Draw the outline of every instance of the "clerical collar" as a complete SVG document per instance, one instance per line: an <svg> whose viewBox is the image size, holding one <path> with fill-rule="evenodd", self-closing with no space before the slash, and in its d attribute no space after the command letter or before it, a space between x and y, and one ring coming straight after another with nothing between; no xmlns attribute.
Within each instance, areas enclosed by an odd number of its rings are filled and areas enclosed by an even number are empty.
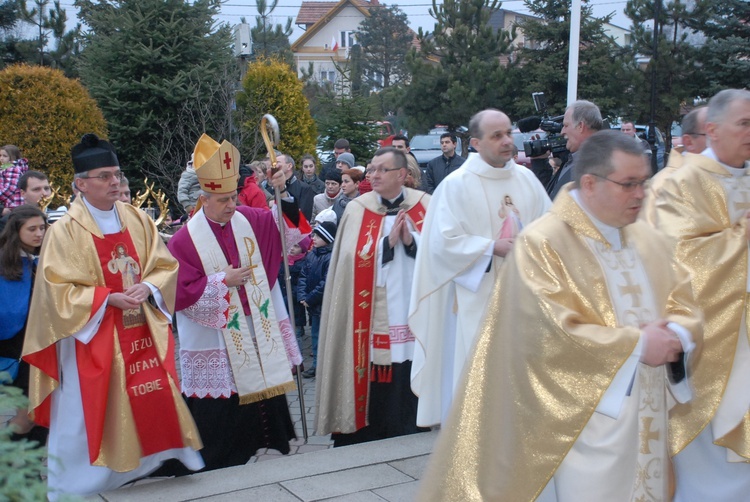
<svg viewBox="0 0 750 502"><path fill-rule="evenodd" d="M605 239L609 242L613 249L618 250L622 248L620 228L615 227L602 222L591 213L581 199L579 189L572 189L569 193L570 195L586 214L594 225L600 232Z"/></svg>
<svg viewBox="0 0 750 502"><path fill-rule="evenodd" d="M493 179L507 179L512 177L515 170L515 162L511 159L502 167L494 167L484 161L478 153L471 153L467 162L461 167L482 177Z"/></svg>
<svg viewBox="0 0 750 502"><path fill-rule="evenodd" d="M119 232L122 226L120 221L119 216L114 204L111 210L101 210L90 204L83 194L82 200L90 212L103 234L109 234Z"/></svg>
<svg viewBox="0 0 750 502"><path fill-rule="evenodd" d="M400 208L401 204L404 200L403 188L401 192L397 197L393 199L384 199L382 196L378 195L380 199L381 203L386 209L386 214L396 214Z"/></svg>
<svg viewBox="0 0 750 502"><path fill-rule="evenodd" d="M717 162L727 169L734 177L740 177L745 175L750 174L750 161L745 161L744 166L741 168L734 167L724 163L719 160L716 154L710 146L700 154Z"/></svg>
<svg viewBox="0 0 750 502"><path fill-rule="evenodd" d="M213 220L206 215L204 210L204 215L208 221L214 224L219 226L223 229L228 222L222 223Z"/></svg>

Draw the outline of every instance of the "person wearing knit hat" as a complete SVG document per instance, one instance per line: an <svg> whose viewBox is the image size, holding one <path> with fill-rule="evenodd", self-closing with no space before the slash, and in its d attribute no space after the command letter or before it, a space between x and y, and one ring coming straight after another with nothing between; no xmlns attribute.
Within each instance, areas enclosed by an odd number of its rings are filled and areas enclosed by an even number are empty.
<svg viewBox="0 0 750 502"><path fill-rule="evenodd" d="M336 161L336 166L339 170L350 169L355 166L355 159L354 155L348 152L346 152L339 155Z"/></svg>
<svg viewBox="0 0 750 502"><path fill-rule="evenodd" d="M307 254L298 279L297 296L301 304L307 308L311 319L312 352L313 358L312 367L302 373L304 378L312 378L316 376L319 331L320 333L321 308L328 270L331 257L332 244L335 239L337 225L329 221L324 221L313 229L313 249Z"/></svg>
<svg viewBox="0 0 750 502"><path fill-rule="evenodd" d="M313 230L313 234L318 236L324 240L326 244L330 244L334 243L337 227L336 223L329 221L323 221Z"/></svg>
<svg viewBox="0 0 750 502"><path fill-rule="evenodd" d="M290 451L289 440L295 437L285 393L295 388L290 367L301 364L302 360L279 285L278 272L282 263L281 239L273 211L237 205L237 188L240 159L238 150L226 140L220 143L203 134L195 147L194 166L202 191L194 215L171 239L168 246L180 265L175 308L179 335L183 393L196 421L204 446L201 451L207 470L246 464L259 448L271 448L286 454ZM294 225L302 222L296 202L282 199L285 220ZM268 181L287 198L284 172L278 171ZM185 474L177 470L160 470L159 475Z"/></svg>
<svg viewBox="0 0 750 502"><path fill-rule="evenodd" d="M162 242L153 222L144 211L118 201L122 174L116 152L110 143L88 133L71 151L75 183L81 195L74 200L69 211L47 230L37 271L25 341L23 358L31 365L29 401L33 421L50 427L49 452L48 484L50 493L86 496L112 490L132 480L148 475L168 459L177 459L189 470L198 470L205 466L198 451L202 445L189 409L179 395L179 382L173 377L175 357L170 329L179 266Z"/></svg>

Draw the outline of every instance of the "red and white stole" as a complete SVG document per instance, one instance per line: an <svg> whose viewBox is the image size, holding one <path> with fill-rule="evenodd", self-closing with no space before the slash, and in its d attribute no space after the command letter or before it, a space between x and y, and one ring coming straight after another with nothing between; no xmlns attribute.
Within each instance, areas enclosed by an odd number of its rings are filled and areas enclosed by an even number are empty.
<svg viewBox="0 0 750 502"><path fill-rule="evenodd" d="M373 304L375 300L375 275L377 267L377 245L382 238L381 233L386 215L365 209L359 232L354 263L354 287L352 332L354 356L355 422L357 430L366 426L367 404L370 381L391 382L390 333L386 322L384 326L373 324ZM421 231L425 210L423 205L419 202L406 212L417 231ZM372 358L376 364L370 364L371 355L370 350L372 344Z"/></svg>

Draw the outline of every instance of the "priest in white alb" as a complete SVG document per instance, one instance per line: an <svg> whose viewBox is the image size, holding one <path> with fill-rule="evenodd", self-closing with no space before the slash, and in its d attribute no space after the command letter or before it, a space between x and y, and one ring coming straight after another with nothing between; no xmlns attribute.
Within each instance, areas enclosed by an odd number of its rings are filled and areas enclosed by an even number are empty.
<svg viewBox="0 0 750 502"><path fill-rule="evenodd" d="M687 270L669 257L669 241L645 223L636 220L651 172L641 147L617 131L600 131L589 138L578 152L572 182L560 191L549 213L525 228L518 237L496 286L472 356L468 362L449 419L444 425L420 488L419 501L606 501L669 500L668 412L670 405L691 399L687 371L695 340L700 340L702 317L694 302Z"/></svg>
<svg viewBox="0 0 750 502"><path fill-rule="evenodd" d="M418 422L419 426L431 426L441 423L449 407L466 358L470 351L502 264L519 230L546 212L551 203L544 188L532 172L512 160L514 146L510 119L503 112L489 109L476 114L470 121L471 143L479 153L471 155L462 166L443 180L433 194L433 201L425 219L422 244L417 256L409 314L409 325L417 340L412 371L412 389L419 397Z"/></svg>

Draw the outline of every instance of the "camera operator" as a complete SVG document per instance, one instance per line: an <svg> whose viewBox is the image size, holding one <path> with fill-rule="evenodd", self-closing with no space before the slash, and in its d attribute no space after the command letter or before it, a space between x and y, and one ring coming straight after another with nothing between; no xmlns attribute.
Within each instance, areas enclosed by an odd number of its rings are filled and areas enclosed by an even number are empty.
<svg viewBox="0 0 750 502"><path fill-rule="evenodd" d="M558 191L563 185L572 180L572 168L575 161L575 155L585 140L604 127L600 111L596 105L589 101L579 100L567 107L564 117L561 134L567 139L566 147L571 152L566 163L554 174L545 188L551 199L554 199Z"/></svg>

